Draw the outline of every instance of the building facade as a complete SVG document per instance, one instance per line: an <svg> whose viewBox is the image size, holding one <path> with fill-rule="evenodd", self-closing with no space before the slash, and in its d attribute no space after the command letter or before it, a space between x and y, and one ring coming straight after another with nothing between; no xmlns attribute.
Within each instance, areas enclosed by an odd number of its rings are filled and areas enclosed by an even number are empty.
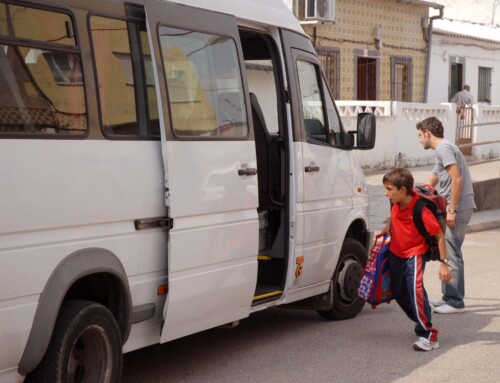
<svg viewBox="0 0 500 383"><path fill-rule="evenodd" d="M429 8L436 7L442 9L440 5L423 1L373 0L345 0L325 1L335 7L335 22L324 21L316 22L307 18L305 13L312 0L293 0L293 7L320 56L325 74L336 99L349 100L371 100L417 102L424 102L426 97L428 54Z"/></svg>

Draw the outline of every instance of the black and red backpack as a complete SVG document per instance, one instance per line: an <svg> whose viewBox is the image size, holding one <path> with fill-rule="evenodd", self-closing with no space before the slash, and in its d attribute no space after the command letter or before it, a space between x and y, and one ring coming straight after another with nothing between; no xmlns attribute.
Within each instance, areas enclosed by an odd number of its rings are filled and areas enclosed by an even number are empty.
<svg viewBox="0 0 500 383"><path fill-rule="evenodd" d="M440 225L444 235L446 228L446 210L447 202L444 196L440 194L430 185L427 184L422 186L418 185L414 186L413 191L420 197L416 203L414 208L413 219L415 225L420 234L424 237L429 248L428 252L426 254L426 261L436 261L440 259L438 246L436 238L428 233L422 221L422 211L424 207L428 208L434 216Z"/></svg>

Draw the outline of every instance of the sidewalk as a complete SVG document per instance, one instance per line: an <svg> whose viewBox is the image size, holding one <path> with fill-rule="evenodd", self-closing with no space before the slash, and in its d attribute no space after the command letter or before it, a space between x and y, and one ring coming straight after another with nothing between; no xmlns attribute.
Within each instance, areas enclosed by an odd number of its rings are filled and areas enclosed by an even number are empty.
<svg viewBox="0 0 500 383"><path fill-rule="evenodd" d="M370 228L378 233L384 228L386 220L389 214L389 202L384 193L384 189L382 183L382 177L387 171L365 173L365 177L367 181L370 198ZM500 209L492 209L494 210L476 211L473 215L469 227L469 232L486 230L498 227L500 227ZM500 160L492 161L468 165L474 183L494 179L500 179ZM428 182L433 166L424 166L422 167L410 168L415 180L416 185ZM500 198L500 194L497 198Z"/></svg>

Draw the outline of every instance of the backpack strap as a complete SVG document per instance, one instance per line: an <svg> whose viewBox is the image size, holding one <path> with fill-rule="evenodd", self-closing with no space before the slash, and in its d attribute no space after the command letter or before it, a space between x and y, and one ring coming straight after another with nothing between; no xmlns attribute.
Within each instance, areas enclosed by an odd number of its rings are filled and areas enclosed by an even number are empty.
<svg viewBox="0 0 500 383"><path fill-rule="evenodd" d="M414 207L413 214L413 221L416 227L419 232L425 239L427 244L429 244L431 237L430 235L423 224L422 215L423 208L428 206L428 204L426 200L422 198L419 198L416 203Z"/></svg>

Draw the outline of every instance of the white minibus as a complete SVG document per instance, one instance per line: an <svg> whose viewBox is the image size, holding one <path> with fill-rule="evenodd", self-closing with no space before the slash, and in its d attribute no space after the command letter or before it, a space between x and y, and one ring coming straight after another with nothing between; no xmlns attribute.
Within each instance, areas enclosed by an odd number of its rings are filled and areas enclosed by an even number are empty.
<svg viewBox="0 0 500 383"><path fill-rule="evenodd" d="M324 319L346 319L356 316L365 304L356 295L372 236L368 223L368 189L352 151L374 148L376 119L370 113L359 113L357 131L345 131L311 43L295 17L282 0L0 0L0 382L120 382L123 353L238 321L259 310L279 306L317 310Z"/></svg>

